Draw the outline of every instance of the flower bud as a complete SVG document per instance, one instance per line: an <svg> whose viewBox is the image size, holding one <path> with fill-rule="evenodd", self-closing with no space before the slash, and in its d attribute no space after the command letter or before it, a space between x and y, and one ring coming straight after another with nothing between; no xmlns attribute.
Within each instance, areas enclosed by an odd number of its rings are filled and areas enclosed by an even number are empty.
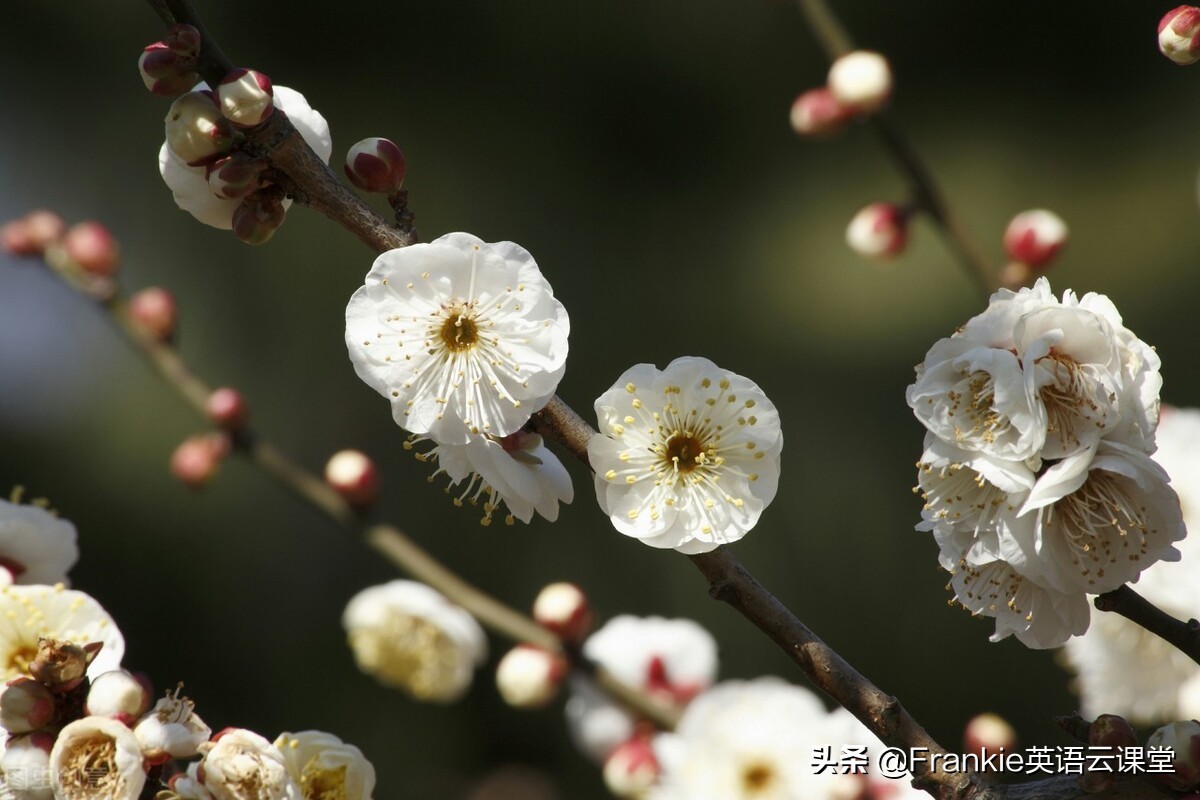
<svg viewBox="0 0 1200 800"><path fill-rule="evenodd" d="M139 72L147 89L158 96L174 97L187 91L198 82L195 70L195 60L182 57L163 42L155 42L145 48L138 61Z"/></svg>
<svg viewBox="0 0 1200 800"><path fill-rule="evenodd" d="M817 137L831 135L840 131L854 115L854 109L839 102L828 87L824 86L806 91L798 96L791 107L790 118L791 127L798 135Z"/></svg>
<svg viewBox="0 0 1200 800"><path fill-rule="evenodd" d="M543 707L554 699L568 671L567 663L561 654L553 653L528 645L518 645L505 654L497 666L496 677L497 687L501 696L507 704L515 708L531 709Z"/></svg>
<svg viewBox="0 0 1200 800"><path fill-rule="evenodd" d="M1179 65L1188 65L1200 60L1200 8L1182 5L1165 14L1159 22L1158 31L1159 49L1167 58Z"/></svg>
<svg viewBox="0 0 1200 800"><path fill-rule="evenodd" d="M907 242L907 214L902 208L890 203L873 203L861 209L852 219L846 231L846 240L851 249L864 256L880 259L887 259L896 255L903 251Z"/></svg>
<svg viewBox="0 0 1200 800"><path fill-rule="evenodd" d="M209 418L217 425L231 431L241 428L248 419L248 408L245 400L241 393L231 387L222 387L213 391L209 396L206 402L206 412Z"/></svg>
<svg viewBox="0 0 1200 800"><path fill-rule="evenodd" d="M351 183L361 190L374 193L390 193L399 189L402 185L406 172L406 160L402 152L396 144L386 138L374 137L357 142L348 150L344 166L344 170Z"/></svg>
<svg viewBox="0 0 1200 800"><path fill-rule="evenodd" d="M1088 745L1116 748L1137 746L1138 738L1130 723L1121 716L1110 714L1104 714L1097 717L1090 725L1088 731Z"/></svg>
<svg viewBox="0 0 1200 800"><path fill-rule="evenodd" d="M145 686L133 676L122 670L113 670L99 675L91 682L85 702L85 712L89 715L114 718L129 726L149 708L150 698Z"/></svg>
<svg viewBox="0 0 1200 800"><path fill-rule="evenodd" d="M53 719L55 710L55 698L43 684L27 676L22 676L10 680L0 692L0 724L9 734L18 734L30 732L44 727Z"/></svg>
<svg viewBox="0 0 1200 800"><path fill-rule="evenodd" d="M964 731L964 752L982 754L986 752L998 752L1015 746L1017 739L1015 729L1005 720L995 713L985 713L974 716L967 724Z"/></svg>
<svg viewBox="0 0 1200 800"><path fill-rule="evenodd" d="M60 215L48 210L40 209L31 212L24 217L22 221L25 227L26 234L29 240L38 253L44 252L46 248L62 239L66 231L66 224Z"/></svg>
<svg viewBox="0 0 1200 800"><path fill-rule="evenodd" d="M1015 216L1008 225L1004 234L1003 243L1006 251L1011 258L1024 263L1035 269L1043 268L1056 257L1068 239L1068 230L1064 221L1051 211L1040 209L1023 212Z"/></svg>
<svg viewBox="0 0 1200 800"><path fill-rule="evenodd" d="M270 117L274 109L273 90L270 78L263 73L238 67L223 78L217 89L218 103L222 114L235 125L241 127L252 127L260 124Z"/></svg>
<svg viewBox="0 0 1200 800"><path fill-rule="evenodd" d="M1169 724L1161 727L1151 734L1146 743L1147 748L1169 747L1174 751L1171 772L1165 773L1155 773L1154 777L1170 788L1180 791L1185 791L1200 784L1200 721L1182 721Z"/></svg>
<svg viewBox="0 0 1200 800"><path fill-rule="evenodd" d="M581 644L593 627L594 618L586 596L578 586L563 581L545 586L538 594L533 605L533 617L541 625L556 634L565 641L576 644Z"/></svg>
<svg viewBox="0 0 1200 800"><path fill-rule="evenodd" d="M603 778L608 789L618 798L641 798L656 782L661 770L649 741L643 737L638 736L628 740L617 747L606 760L603 767Z"/></svg>
<svg viewBox="0 0 1200 800"><path fill-rule="evenodd" d="M233 144L232 133L228 121L223 117L210 93L191 91L175 100L165 120L166 139L170 150L190 166L202 165L229 151Z"/></svg>
<svg viewBox="0 0 1200 800"><path fill-rule="evenodd" d="M137 292L130 297L126 309L130 318L139 329L158 341L168 341L173 336L177 321L177 308L172 294L165 290L157 287L151 287Z"/></svg>
<svg viewBox="0 0 1200 800"><path fill-rule="evenodd" d="M107 800L138 800L146 781L142 755L136 739L130 729L118 721L102 717L88 716L69 723L59 733L50 754L50 767L55 800L94 800L101 797Z"/></svg>
<svg viewBox="0 0 1200 800"><path fill-rule="evenodd" d="M24 219L10 220L0 227L0 244L6 252L18 256L40 255L42 251L36 247Z"/></svg>
<svg viewBox="0 0 1200 800"><path fill-rule="evenodd" d="M239 239L250 245L258 245L267 242L284 222L286 212L279 197L274 193L258 191L246 197L233 212L232 221L232 229Z"/></svg>
<svg viewBox="0 0 1200 800"><path fill-rule="evenodd" d="M6 788L10 796L24 800L52 800L50 766L50 755L56 736L47 732L38 731L30 734L10 737L6 743L0 762Z"/></svg>
<svg viewBox="0 0 1200 800"><path fill-rule="evenodd" d="M199 54L202 42L202 37L198 29L189 24L181 23L171 27L164 38L163 43L181 57L195 59Z"/></svg>
<svg viewBox="0 0 1200 800"><path fill-rule="evenodd" d="M365 454L356 450L343 450L331 457L326 465L324 473L326 483L354 507L370 506L377 499L380 487L380 474L374 462Z"/></svg>
<svg viewBox="0 0 1200 800"><path fill-rule="evenodd" d="M68 257L89 274L100 277L110 277L116 273L119 259L119 248L115 240L104 226L95 221L86 221L77 224L70 228L63 239L63 247Z"/></svg>
<svg viewBox="0 0 1200 800"><path fill-rule="evenodd" d="M172 454L170 461L170 471L178 479L191 489L200 489L216 475L221 462L229 452L229 441L223 434L200 434L185 439Z"/></svg>
<svg viewBox="0 0 1200 800"><path fill-rule="evenodd" d="M829 90L837 101L858 111L867 112L876 110L886 103L890 97L892 88L892 75L887 60L880 54L869 51L856 51L838 58L831 67L827 79Z"/></svg>
<svg viewBox="0 0 1200 800"><path fill-rule="evenodd" d="M28 670L31 675L54 693L59 694L69 691L79 685L85 677L87 668L102 648L102 642L95 642L82 645L43 637L39 639L37 653Z"/></svg>
<svg viewBox="0 0 1200 800"><path fill-rule="evenodd" d="M246 197L263 186L262 174L266 166L265 162L240 151L236 151L213 163L209 169L207 178L210 187L216 196L228 199L238 199Z"/></svg>

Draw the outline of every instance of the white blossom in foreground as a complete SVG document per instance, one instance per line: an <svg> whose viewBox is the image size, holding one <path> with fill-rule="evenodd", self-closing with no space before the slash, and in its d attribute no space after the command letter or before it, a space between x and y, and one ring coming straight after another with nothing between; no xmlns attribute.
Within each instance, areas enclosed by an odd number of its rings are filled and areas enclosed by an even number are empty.
<svg viewBox="0 0 1200 800"><path fill-rule="evenodd" d="M45 509L34 505L23 505L0 500L0 583L37 584L53 585L59 583L68 584L67 573L78 559L77 534L73 524L54 515Z"/></svg>
<svg viewBox="0 0 1200 800"><path fill-rule="evenodd" d="M708 552L722 544L737 541L752 528L777 491L783 438L777 410L759 387L750 380L720 368L705 358L683 357L673 361L662 371L646 363L629 368L595 403L599 433L589 442L589 459L594 471L598 503L619 532L660 548L672 548L687 554Z"/></svg>
<svg viewBox="0 0 1200 800"><path fill-rule="evenodd" d="M395 422L411 432L426 435L439 444L465 444L482 433L501 437L518 432L531 415L550 401L565 370L570 319L529 252L512 242L487 243L468 233L449 233L427 244L413 245L381 254L346 308L346 343L358 377L391 401Z"/></svg>
<svg viewBox="0 0 1200 800"><path fill-rule="evenodd" d="M1091 718L1103 713L1118 714L1139 725L1200 718L1200 666L1175 647L1118 614L1091 610L1091 626L1084 636L1068 641L1064 653L1067 664L1076 673L1083 714ZM1185 524L1192 531L1200 531L1200 410L1164 408L1157 432L1158 448L1153 458L1168 472L1181 503ZM1183 556L1178 563L1160 562L1149 567L1142 575L1136 591L1158 607L1179 619L1200 618L1200 534L1194 532L1178 544Z"/></svg>
<svg viewBox="0 0 1200 800"><path fill-rule="evenodd" d="M585 657L609 671L620 682L639 689L666 703L680 707L711 686L716 677L718 665L716 640L703 628L691 620L621 615L612 619L586 640L582 649ZM579 748L598 761L603 761L615 748L634 735L636 721L607 697L583 683L574 683L566 711L570 731Z"/></svg>
<svg viewBox="0 0 1200 800"><path fill-rule="evenodd" d="M289 775L283 755L277 747L259 734L243 729L227 729L217 734L214 741L204 746L205 754L197 772L204 786L216 800L304 800L299 788Z"/></svg>
<svg viewBox="0 0 1200 800"><path fill-rule="evenodd" d="M16 800L52 800L53 794L50 770L50 754L54 744L54 735L43 730L26 735L9 736L3 745L3 752L0 756L0 769L3 773L4 788L9 795L0 794L6 800L10 797Z"/></svg>
<svg viewBox="0 0 1200 800"><path fill-rule="evenodd" d="M189 166L186 160L172 151L165 140L158 154L159 169L179 208L190 213L200 222L219 229L231 229L234 212L243 199L218 196L209 183L206 166ZM324 162L328 163L332 150L332 143L328 124L322 115L311 107L301 93L284 86L274 86L274 106L285 113L306 142ZM291 200L283 200L284 208L290 207ZM197 89L205 89L207 84L200 84Z"/></svg>
<svg viewBox="0 0 1200 800"><path fill-rule="evenodd" d="M319 731L303 731L296 733L281 733L274 743L282 754L288 775L297 786L305 800L324 800L331 797L340 800L371 800L376 780L374 767L354 745L348 744L332 734Z"/></svg>
<svg viewBox="0 0 1200 800"><path fill-rule="evenodd" d="M417 454L418 460L435 462L439 468L429 479L444 473L450 480L455 504L461 506L464 501L474 505L482 504L481 524L490 525L494 514L502 516L507 524L513 524L515 518L528 524L535 512L552 522L557 519L559 503L570 503L573 498L573 488L568 472L558 459L544 444L541 436L521 430L506 437L474 436L464 445L436 445L427 452ZM418 437L404 445L409 448L422 440Z"/></svg>
<svg viewBox="0 0 1200 800"><path fill-rule="evenodd" d="M194 711L194 703L186 697L180 697L178 689L158 700L154 707L133 725L133 732L146 758L151 761L158 761L167 758L189 758L199 753L201 747L212 735L211 729Z"/></svg>
<svg viewBox="0 0 1200 800"><path fill-rule="evenodd" d="M50 765L54 795L57 800L92 800L101 797L111 800L137 800L146 781L142 755L136 739L128 727L115 719L88 716L70 723L59 732L50 755Z"/></svg>
<svg viewBox="0 0 1200 800"><path fill-rule="evenodd" d="M0 678L7 680L26 673L37 652L39 639L45 637L82 645L94 642L102 643L103 647L87 669L88 677L96 677L105 672L119 668L124 652L124 640L112 617L91 596L79 591L65 589L61 584L54 586L0 586L0 663L6 666Z"/></svg>
<svg viewBox="0 0 1200 800"><path fill-rule="evenodd" d="M405 580L396 580L368 588L353 596L344 611L342 621L359 668L383 684L402 689L418 699L436 702L449 702L458 699L470 686L475 668L485 660L487 651L485 634L470 614L424 584Z"/></svg>

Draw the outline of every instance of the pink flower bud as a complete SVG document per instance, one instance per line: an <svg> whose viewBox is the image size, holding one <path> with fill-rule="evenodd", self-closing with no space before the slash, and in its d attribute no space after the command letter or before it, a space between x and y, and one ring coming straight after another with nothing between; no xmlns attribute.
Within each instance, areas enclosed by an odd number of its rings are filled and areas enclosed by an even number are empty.
<svg viewBox="0 0 1200 800"><path fill-rule="evenodd" d="M100 277L110 277L116 273L118 264L119 250L117 243L106 228L98 222L86 221L77 224L68 230L63 240L63 247L68 257L87 273Z"/></svg>
<svg viewBox="0 0 1200 800"><path fill-rule="evenodd" d="M867 51L855 51L839 58L833 63L828 74L827 84L833 96L841 103L862 112L871 112L883 106L890 97L892 89L892 75L887 60L878 53Z"/></svg>
<svg viewBox="0 0 1200 800"><path fill-rule="evenodd" d="M182 442L173 453L170 460L170 471L178 479L190 488L199 489L208 483L216 474L222 460L227 456L229 449L228 439L222 434L201 434L190 437Z"/></svg>
<svg viewBox="0 0 1200 800"><path fill-rule="evenodd" d="M406 173L406 160L402 152L396 144L386 138L372 137L358 142L349 149L344 166L345 173L354 186L366 192L379 193L393 193L401 187Z"/></svg>
<svg viewBox="0 0 1200 800"><path fill-rule="evenodd" d="M81 646L73 643L44 637L39 639L37 654L28 669L30 675L57 695L70 691L83 681L87 668L103 646L100 642L89 643Z"/></svg>
<svg viewBox="0 0 1200 800"><path fill-rule="evenodd" d="M39 253L60 240L66 232L66 224L60 215L48 210L40 209L31 212L25 216L23 220L28 238Z"/></svg>
<svg viewBox="0 0 1200 800"><path fill-rule="evenodd" d="M22 256L40 255L42 251L37 248L24 219L9 221L0 226L0 245L7 252L13 255Z"/></svg>
<svg viewBox="0 0 1200 800"><path fill-rule="evenodd" d="M984 713L975 716L967 724L964 731L964 751L968 753L984 754L986 752L996 752L1014 747L1017 741L1016 732L1008 722L995 713Z"/></svg>
<svg viewBox="0 0 1200 800"><path fill-rule="evenodd" d="M618 798L641 798L656 782L661 770L650 743L645 737L635 736L617 747L608 757L603 768L603 778L608 789Z"/></svg>
<svg viewBox="0 0 1200 800"><path fill-rule="evenodd" d="M370 505L377 499L380 487L380 475L375 463L367 456L358 450L343 450L332 456L326 465L324 473L326 483L354 507L362 507Z"/></svg>
<svg viewBox="0 0 1200 800"><path fill-rule="evenodd" d="M227 387L221 387L212 392L206 401L206 411L210 419L216 424L228 430L235 430L243 426L248 418L248 406L243 396L237 390Z"/></svg>
<svg viewBox="0 0 1200 800"><path fill-rule="evenodd" d="M173 336L177 322L177 308L173 296L166 290L154 286L140 291L131 296L127 305L127 311L131 319L141 330L158 341L168 341Z"/></svg>
<svg viewBox="0 0 1200 800"><path fill-rule="evenodd" d="M1015 216L1008 225L1003 237L1003 243L1006 251L1011 258L1024 263L1035 269L1043 268L1056 257L1058 253L1067 242L1068 230L1062 219L1052 212L1047 210L1038 209L1023 212Z"/></svg>
<svg viewBox="0 0 1200 800"><path fill-rule="evenodd" d="M223 78L217 89L218 103L222 114L235 125L239 127L252 127L260 124L270 117L274 109L273 91L271 79L263 73L238 67Z"/></svg>
<svg viewBox="0 0 1200 800"><path fill-rule="evenodd" d="M791 127L799 135L815 137L827 136L841 131L854 115L854 109L839 102L827 87L820 87L804 92L798 96L791 107L790 118Z"/></svg>
<svg viewBox="0 0 1200 800"><path fill-rule="evenodd" d="M169 29L163 41L165 45L182 57L194 59L198 56L201 48L202 38L198 29L189 24L176 24Z"/></svg>
<svg viewBox="0 0 1200 800"><path fill-rule="evenodd" d="M233 141L229 122L223 117L210 93L191 91L175 100L165 120L166 141L171 152L191 166L203 165L226 153L231 149Z"/></svg>
<svg viewBox="0 0 1200 800"><path fill-rule="evenodd" d="M174 97L188 91L198 80L194 58L190 59L182 56L163 42L155 42L145 48L138 61L139 72L147 89L156 95L168 97Z"/></svg>
<svg viewBox="0 0 1200 800"><path fill-rule="evenodd" d="M1170 11L1161 18L1158 27L1158 42L1160 51L1169 59L1179 65L1190 65L1200 59L1200 8L1183 5Z"/></svg>
<svg viewBox="0 0 1200 800"><path fill-rule="evenodd" d="M251 245L258 245L267 242L284 222L286 212L279 197L274 193L257 191L246 197L234 211L232 218L232 227L235 234L242 241Z"/></svg>
<svg viewBox="0 0 1200 800"><path fill-rule="evenodd" d="M266 166L265 162L240 151L236 151L214 162L208 169L208 182L214 194L227 199L238 199L246 197L263 186L262 174Z"/></svg>
<svg viewBox="0 0 1200 800"><path fill-rule="evenodd" d="M1136 746L1139 740L1130 723L1121 716L1110 714L1104 714L1097 717L1088 728L1088 743L1093 746L1114 747L1127 747Z"/></svg>
<svg viewBox="0 0 1200 800"><path fill-rule="evenodd" d="M114 718L131 725L148 710L150 703L150 696L142 682L123 670L114 670L100 674L91 682L85 702L85 712L89 715Z"/></svg>
<svg viewBox="0 0 1200 800"><path fill-rule="evenodd" d="M10 680L0 692L0 725L10 734L27 733L44 727L53 719L55 710L55 698L44 685L30 677L22 676Z"/></svg>
<svg viewBox="0 0 1200 800"><path fill-rule="evenodd" d="M1172 771L1168 773L1155 773L1153 776L1167 786L1178 791L1185 791L1200 785L1200 721L1182 721L1165 725L1151 734L1146 743L1147 749L1154 748L1168 747L1173 750Z"/></svg>
<svg viewBox="0 0 1200 800"><path fill-rule="evenodd" d="M569 670L566 660L562 655L526 645L518 645L505 654L497 666L496 675L497 688L503 700L514 708L530 709L543 707L553 700Z"/></svg>
<svg viewBox="0 0 1200 800"><path fill-rule="evenodd" d="M863 256L880 259L888 259L903 251L907 242L907 214L902 208L890 203L873 203L860 210L852 219L846 230L846 240L851 249Z"/></svg>
<svg viewBox="0 0 1200 800"><path fill-rule="evenodd" d="M580 645L592 629L594 618L586 596L578 586L564 581L545 586L538 594L533 605L533 617L539 624L555 633L565 641Z"/></svg>

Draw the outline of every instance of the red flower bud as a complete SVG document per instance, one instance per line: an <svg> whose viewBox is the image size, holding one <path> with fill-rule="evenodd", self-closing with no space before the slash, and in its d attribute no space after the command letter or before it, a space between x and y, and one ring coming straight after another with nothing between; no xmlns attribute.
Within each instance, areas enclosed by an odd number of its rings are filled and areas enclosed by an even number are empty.
<svg viewBox="0 0 1200 800"><path fill-rule="evenodd" d="M1200 59L1200 8L1184 5L1172 10L1161 18L1158 28L1158 42L1160 51L1169 59L1179 65L1190 65Z"/></svg>
<svg viewBox="0 0 1200 800"><path fill-rule="evenodd" d="M791 107L790 122L793 129L799 135L817 137L831 135L842 130L855 113L854 108L841 103L827 87L819 87L805 92L798 96Z"/></svg>
<svg viewBox="0 0 1200 800"><path fill-rule="evenodd" d="M396 144L386 138L372 137L358 142L349 149L344 166L344 170L351 183L361 190L374 193L389 193L397 191L402 185L406 172L406 160L402 152Z"/></svg>
<svg viewBox="0 0 1200 800"><path fill-rule="evenodd" d="M177 321L177 309L173 296L163 288L151 287L135 293L128 301L127 310L130 317L137 326L152 337L160 341L167 341L173 336Z"/></svg>
<svg viewBox="0 0 1200 800"><path fill-rule="evenodd" d="M880 259L888 259L903 251L907 242L907 215L903 209L891 203L874 203L863 208L853 217L846 231L846 240L851 249L863 256Z"/></svg>
<svg viewBox="0 0 1200 800"><path fill-rule="evenodd" d="M362 507L372 504L377 499L380 487L380 474L375 464L368 456L356 450L343 450L332 456L325 466L324 476L327 484L353 506Z"/></svg>
<svg viewBox="0 0 1200 800"><path fill-rule="evenodd" d="M63 240L63 247L68 257L87 273L100 277L110 277L116 273L118 264L119 250L117 243L106 228L98 222L88 221L76 224L66 234Z"/></svg>

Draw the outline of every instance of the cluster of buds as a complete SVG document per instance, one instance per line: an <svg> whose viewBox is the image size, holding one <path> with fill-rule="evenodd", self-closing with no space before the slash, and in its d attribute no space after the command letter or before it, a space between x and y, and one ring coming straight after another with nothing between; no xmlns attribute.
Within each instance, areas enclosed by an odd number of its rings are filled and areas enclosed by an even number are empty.
<svg viewBox="0 0 1200 800"><path fill-rule="evenodd" d="M850 120L874 113L882 108L890 98L892 90L892 74L887 60L878 53L867 51L855 51L837 58L830 68L825 85L806 91L797 97L791 108L790 121L793 129L797 134L816 137L832 135L843 129Z"/></svg>
<svg viewBox="0 0 1200 800"><path fill-rule="evenodd" d="M1016 289L1027 284L1038 274L1045 272L1056 258L1068 240L1068 229L1064 221L1057 215L1049 210L1035 209L1019 213L1010 221L1003 235L1003 246L1010 260L1001 273L1001 284L1007 288Z"/></svg>
<svg viewBox="0 0 1200 800"><path fill-rule="evenodd" d="M146 88L153 93L161 96L174 97L186 91L198 82L197 61L201 47L201 35L195 27L185 24L178 24L169 29L166 37L161 41L155 42L145 48L138 62L139 70Z"/></svg>
<svg viewBox="0 0 1200 800"><path fill-rule="evenodd" d="M1190 65L1200 60L1200 8L1183 5L1170 11L1161 18L1158 27L1158 42L1160 51L1169 59L1178 65Z"/></svg>
<svg viewBox="0 0 1200 800"><path fill-rule="evenodd" d="M554 700L569 672L569 665L563 653L549 651L527 644L520 644L509 651L497 664L496 679L498 691L506 703L516 708L542 708ZM533 604L533 616L536 622L556 635L567 651L577 651L592 628L594 618L586 596L579 587L570 583L560 582L548 585L540 591Z"/></svg>
<svg viewBox="0 0 1200 800"><path fill-rule="evenodd" d="M96 221L83 221L68 228L60 215L48 210L36 210L23 217L3 224L0 228L0 246L8 253L19 256L41 258L53 268L62 272L92 295L101 298L109 298L115 289L113 279L119 267L120 251L118 244L106 227Z"/></svg>

